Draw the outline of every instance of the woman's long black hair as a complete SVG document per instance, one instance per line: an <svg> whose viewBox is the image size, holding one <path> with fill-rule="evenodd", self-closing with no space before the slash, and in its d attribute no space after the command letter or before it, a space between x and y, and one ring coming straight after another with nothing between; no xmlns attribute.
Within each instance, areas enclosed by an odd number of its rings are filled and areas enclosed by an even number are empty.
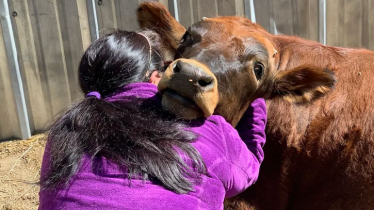
<svg viewBox="0 0 374 210"><path fill-rule="evenodd" d="M193 190L193 182L199 178L198 174L205 173L205 166L199 153L190 143L197 139L194 134L185 130L186 125L164 112L159 105L153 103L123 102L110 102L93 97L88 97L70 107L51 127L48 136L51 158L49 164L49 171L41 179L42 188L49 189L67 185L74 174L79 170L81 161L84 155L88 155L94 164L96 157L104 157L120 166L127 175L125 178L130 179L139 176L146 180L152 180L177 193L186 193ZM80 86L85 94L94 91L99 92L103 98L111 94L120 88L130 83L148 81L150 73L154 70L163 69L162 52L162 43L158 35L150 31L142 31L143 36L135 32L117 31L92 43L83 56L79 68ZM192 163L192 168L188 166L187 161ZM187 157L182 160L181 155ZM149 44L146 37L150 40Z"/></svg>

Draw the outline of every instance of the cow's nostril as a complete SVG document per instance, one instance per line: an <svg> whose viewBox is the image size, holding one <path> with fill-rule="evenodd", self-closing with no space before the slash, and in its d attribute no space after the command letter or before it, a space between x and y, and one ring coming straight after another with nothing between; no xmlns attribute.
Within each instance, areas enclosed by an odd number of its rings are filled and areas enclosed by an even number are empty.
<svg viewBox="0 0 374 210"><path fill-rule="evenodd" d="M209 77L205 77L207 78L203 78L198 80L198 84L202 87L204 87L208 86L213 83L213 79Z"/></svg>
<svg viewBox="0 0 374 210"><path fill-rule="evenodd" d="M174 70L173 68L174 73L177 73L181 71L180 67L178 66L180 65L175 65Z"/></svg>

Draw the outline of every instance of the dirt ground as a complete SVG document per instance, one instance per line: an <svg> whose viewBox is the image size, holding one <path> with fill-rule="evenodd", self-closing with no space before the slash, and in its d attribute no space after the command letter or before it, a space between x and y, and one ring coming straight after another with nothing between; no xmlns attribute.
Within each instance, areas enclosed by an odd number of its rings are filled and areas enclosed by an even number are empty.
<svg viewBox="0 0 374 210"><path fill-rule="evenodd" d="M39 181L41 163L44 150L45 140L45 135L41 134L42 135L36 135L29 139L25 140L9 141L0 143L0 202L1 210L14 210L37 209L39 204L38 198L39 186L35 182Z"/></svg>

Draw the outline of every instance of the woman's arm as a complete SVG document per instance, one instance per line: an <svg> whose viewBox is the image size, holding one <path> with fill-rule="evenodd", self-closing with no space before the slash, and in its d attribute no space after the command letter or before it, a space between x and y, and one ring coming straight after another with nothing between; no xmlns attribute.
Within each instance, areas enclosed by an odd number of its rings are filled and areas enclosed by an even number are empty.
<svg viewBox="0 0 374 210"><path fill-rule="evenodd" d="M240 193L254 183L257 179L259 172L260 165L264 157L264 153L262 149L266 140L265 134L266 116L266 107L264 99L258 99L253 102L245 113L235 130L231 125L226 122L222 122L222 126L227 144L227 161L220 166L215 167L216 172L223 174L223 181L226 191L226 197L230 197Z"/></svg>
<svg viewBox="0 0 374 210"><path fill-rule="evenodd" d="M261 98L254 100L244 114L242 118L236 128L241 138L248 148L256 157L260 163L263 161L264 155L262 148L264 146L266 139L265 129L267 117L266 112L266 107L265 100Z"/></svg>

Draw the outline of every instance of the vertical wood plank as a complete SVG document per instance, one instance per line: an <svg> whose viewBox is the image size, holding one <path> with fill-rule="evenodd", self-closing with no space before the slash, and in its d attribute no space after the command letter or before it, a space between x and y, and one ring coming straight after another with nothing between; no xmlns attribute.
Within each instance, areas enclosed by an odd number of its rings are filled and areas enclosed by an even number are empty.
<svg viewBox="0 0 374 210"><path fill-rule="evenodd" d="M21 131L23 130L21 129L29 130L30 134L30 135L35 131L34 122L32 119L32 111L30 101L30 97L28 87L25 73L26 74L23 64L22 59L23 61L22 56L20 52L20 43L19 36L16 23L16 17L19 17L17 12L17 16L11 18L14 36L14 40L16 45L17 53L17 57L22 84L23 93L26 107L27 117L28 118L26 124L25 123L25 122L20 121ZM9 7L9 11L16 11L13 5L13 1L8 1ZM26 137L25 132L24 134L23 132L22 137ZM16 99L16 103L20 103L18 102L17 101L17 97ZM20 111L19 109L18 112Z"/></svg>
<svg viewBox="0 0 374 210"><path fill-rule="evenodd" d="M86 1L77 1L77 5L79 17L80 30L81 32L82 40L83 50L86 50L89 46L91 43L91 38L90 33L88 16L87 7Z"/></svg>
<svg viewBox="0 0 374 210"><path fill-rule="evenodd" d="M116 26L113 24L111 24L116 27L106 28L107 30L120 29L124 30L133 31L139 30L139 27L137 22L136 11L138 7L140 2L148 1L146 0L129 0L125 1L121 0L110 0L105 3L107 4L111 4L112 6L111 12L109 8L100 12L101 18L102 19L104 20L107 16L114 15L113 20L114 24L114 20L116 22ZM164 5L168 7L169 5L168 0L159 0L159 2L163 3ZM102 7L103 6L105 2L103 1ZM100 26L102 30L104 28ZM153 1L157 1L158 0L151 0Z"/></svg>
<svg viewBox="0 0 374 210"><path fill-rule="evenodd" d="M292 4L293 24L293 34L304 38L307 37L308 31L308 9L307 4L304 4L309 1L307 0L292 0L291 4Z"/></svg>
<svg viewBox="0 0 374 210"><path fill-rule="evenodd" d="M362 8L361 6L362 12L362 29L361 46L365 48L369 48L369 31L370 27L369 22L369 0L362 0ZM371 12L373 12L372 10Z"/></svg>
<svg viewBox="0 0 374 210"><path fill-rule="evenodd" d="M270 32L270 16L271 18L270 10L270 6L269 1L272 1L270 0L254 0L254 3L256 15L256 19L257 23L263 27L266 30Z"/></svg>
<svg viewBox="0 0 374 210"><path fill-rule="evenodd" d="M367 26L369 29L369 48L370 50L374 50L374 11L374 0L369 0L369 4L368 9L369 11L368 20L369 18L368 23L369 26Z"/></svg>
<svg viewBox="0 0 374 210"><path fill-rule="evenodd" d="M272 0L274 11L273 9L274 15L274 19L276 22L277 28L281 33L289 35L294 35L293 24L294 19L293 15L292 0Z"/></svg>
<svg viewBox="0 0 374 210"><path fill-rule="evenodd" d="M12 89L11 78L7 61L7 58L3 36L1 24L0 25L0 83L0 96L2 103L0 110L0 140L7 139L18 136L19 138L21 135L21 131L19 128L19 124L14 95Z"/></svg>
<svg viewBox="0 0 374 210"><path fill-rule="evenodd" d="M103 0L101 4L98 4L98 1L96 0L96 7L98 22L99 26L100 36L101 36L118 28L117 15L117 11L119 10L115 10L115 6L112 5L115 4L114 0Z"/></svg>
<svg viewBox="0 0 374 210"><path fill-rule="evenodd" d="M361 8L362 8L361 0L351 0L345 2L344 15L344 25L345 25L343 33L344 33L344 46L349 47L361 47L362 45L361 38L362 40L362 12Z"/></svg>
<svg viewBox="0 0 374 210"><path fill-rule="evenodd" d="M50 104L48 110L52 116L59 112L68 105L70 104L70 90L67 76L65 59L63 51L61 33L58 17L55 7L56 1L32 0L29 4L30 15L34 33L36 50L37 51L39 66L41 68L42 80L46 87L41 88L46 92L45 102Z"/></svg>
<svg viewBox="0 0 374 210"><path fill-rule="evenodd" d="M304 30L308 27L304 26L301 26L300 22L301 23L307 21L307 16L305 13L307 10L304 3L304 8L302 4L309 0L305 0L304 2L298 2L298 0L291 0L290 2L292 17L292 35L298 35L307 30ZM301 5L297 4L300 3ZM300 12L298 11L301 10ZM304 14L303 12L304 10Z"/></svg>
<svg viewBox="0 0 374 210"><path fill-rule="evenodd" d="M46 66L44 61L45 59L44 55L42 52L42 46L40 41L40 37L39 35L41 32L37 24L39 24L39 16L35 13L34 9L35 1L30 1L24 0L28 2L25 3L28 8L28 13L30 24L31 29L29 33L33 37L31 40L34 44L34 51L36 58L37 64L36 62L37 68L34 68L35 76L38 80L38 83L33 84L33 88L38 89L37 85L40 86L39 93L38 97L40 97L40 104L43 104L43 110L35 110L35 113L33 113L33 118L36 115L40 115L40 117L44 117L49 120L53 115L52 110L52 105L51 94L50 90L48 86L48 77L46 71ZM28 49L22 49L22 53L28 53ZM24 17L23 19L20 19L20 22L27 21ZM31 107L34 107L33 102Z"/></svg>
<svg viewBox="0 0 374 210"><path fill-rule="evenodd" d="M223 16L235 16L236 14L236 5L235 7L236 1L234 0L217 0L218 15Z"/></svg>
<svg viewBox="0 0 374 210"><path fill-rule="evenodd" d="M61 29L61 33L63 44L63 49L67 70L66 69L68 79L71 96L71 101L82 99L83 95L80 89L79 83L78 70L80 59L84 52L83 47L81 35L78 11L77 5L75 0L65 0L63 1L57 1L59 18L59 22Z"/></svg>
<svg viewBox="0 0 374 210"><path fill-rule="evenodd" d="M193 12L193 5L191 0L185 0L181 1L178 1L178 5L179 11L180 22L183 26L187 28L193 24L194 23Z"/></svg>
<svg viewBox="0 0 374 210"><path fill-rule="evenodd" d="M293 35L296 35L302 38L308 39L312 39L318 41L318 1L312 0L293 0L292 5L293 3Z"/></svg>
<svg viewBox="0 0 374 210"><path fill-rule="evenodd" d="M35 127L36 130L42 130L45 126L50 117L50 113L46 113L47 108L44 99L43 92L43 88L40 77L42 73L39 68L36 51L35 52L34 35L32 29L29 10L28 7L28 0L13 0L13 10L17 12L18 15L15 18L15 27L16 27L18 36L16 38L19 43L18 53L20 58L19 62L22 64L25 77L25 81L27 88L30 102L31 112L29 117Z"/></svg>
<svg viewBox="0 0 374 210"><path fill-rule="evenodd" d="M179 10L179 5L181 2L182 1L177 1L178 3L178 5L176 5L174 4L174 0L168 0L169 7L168 8L169 11L172 16L175 17L175 12L176 14L175 8L178 8ZM181 11L176 11L179 12Z"/></svg>
<svg viewBox="0 0 374 210"><path fill-rule="evenodd" d="M201 20L201 18L199 16L198 4L198 0L191 0L192 6L192 8L191 6L193 12L192 17L193 15L193 23L194 23Z"/></svg>
<svg viewBox="0 0 374 210"><path fill-rule="evenodd" d="M243 0L235 0L235 11L236 9L235 14L236 16L245 17L245 13L244 2Z"/></svg>
<svg viewBox="0 0 374 210"><path fill-rule="evenodd" d="M158 1L166 6L166 8L169 8L169 0L160 0ZM182 0L184 1L186 0Z"/></svg>
<svg viewBox="0 0 374 210"><path fill-rule="evenodd" d="M217 4L216 0L198 0L198 18L200 21L202 17L216 17L217 15Z"/></svg>
<svg viewBox="0 0 374 210"><path fill-rule="evenodd" d="M13 6L11 1L3 0L0 4L3 7L0 9L2 14L1 21L2 28L3 32L3 37L7 59L9 72L11 77L11 81L12 87L11 89L14 96L17 113L16 117L18 118L18 127L22 133L16 133L15 135L16 137L25 139L30 137L31 133L34 129L34 126L32 122L29 118L31 114L28 91L27 89L25 77L21 60L18 50L20 48L19 43L16 37L18 37L17 31L15 25L14 19L17 15L17 13L12 13L16 15L11 15L10 11L14 11Z"/></svg>
<svg viewBox="0 0 374 210"><path fill-rule="evenodd" d="M344 1L336 0L330 0L326 2L326 11L327 15L326 19L327 21L326 25L327 29L327 45L338 46L343 46L343 41L344 43L343 37L344 37L343 33L344 25L344 11L343 13L345 6ZM341 11L339 12L336 11Z"/></svg>
<svg viewBox="0 0 374 210"><path fill-rule="evenodd" d="M136 14L136 10L139 4L139 0L131 0L127 1L119 0L115 0L116 13L117 23L118 28L120 29L132 31L140 29L139 28L137 22ZM105 15L109 15L107 14L102 14Z"/></svg>
<svg viewBox="0 0 374 210"><path fill-rule="evenodd" d="M308 20L310 20L308 24L307 22L308 28L308 39L315 40L313 41L318 41L319 37L319 21L318 17L319 13L319 4L318 0L309 0L308 8L309 6L308 13Z"/></svg>

